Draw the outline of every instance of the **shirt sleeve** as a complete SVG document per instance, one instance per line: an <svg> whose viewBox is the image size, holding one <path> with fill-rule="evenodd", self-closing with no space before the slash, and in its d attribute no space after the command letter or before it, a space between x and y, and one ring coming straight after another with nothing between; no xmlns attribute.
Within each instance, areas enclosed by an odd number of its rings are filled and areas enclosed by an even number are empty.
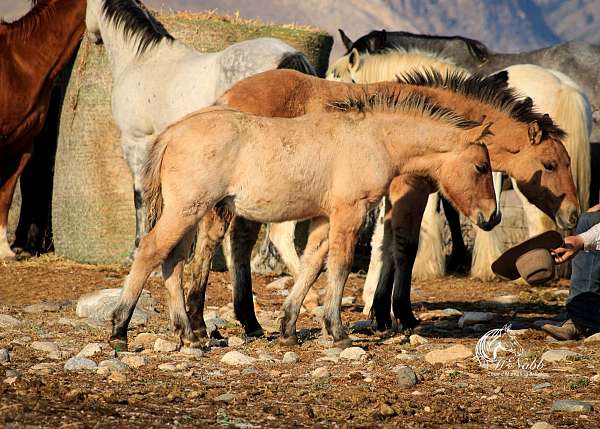
<svg viewBox="0 0 600 429"><path fill-rule="evenodd" d="M589 251L590 250L600 250L600 224L597 224L588 230L578 235L584 240L584 249Z"/></svg>

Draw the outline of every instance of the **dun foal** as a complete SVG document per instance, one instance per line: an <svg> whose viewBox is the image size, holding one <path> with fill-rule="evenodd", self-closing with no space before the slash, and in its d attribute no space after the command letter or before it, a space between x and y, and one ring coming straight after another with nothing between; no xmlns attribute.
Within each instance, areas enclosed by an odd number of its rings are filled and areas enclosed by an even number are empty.
<svg viewBox="0 0 600 429"><path fill-rule="evenodd" d="M332 104L329 112L315 113L292 119L259 117L215 107L192 114L168 128L152 145L144 174L145 201L149 211L149 223L154 227L142 241L113 317L112 343L117 349L126 346L128 324L146 279L157 265L162 264L165 283L170 295L171 320L183 343L192 346L199 345L186 312L181 281L183 263L198 224L209 210L222 205L234 214L256 222L279 222L302 219L313 219L302 269L291 294L286 301L282 335L285 342L295 342L295 322L301 302L317 276L327 253L329 282L324 320L327 330L338 344L348 344L348 339L341 323L340 307L343 288L349 272L358 233L367 213L386 194L393 177L408 173L430 177L463 213L483 228L490 228L497 212L488 153L482 141L489 132L489 124L483 125L467 120L419 95L403 98L391 91L368 97L351 97ZM356 171L369 171L365 176L357 175Z"/></svg>

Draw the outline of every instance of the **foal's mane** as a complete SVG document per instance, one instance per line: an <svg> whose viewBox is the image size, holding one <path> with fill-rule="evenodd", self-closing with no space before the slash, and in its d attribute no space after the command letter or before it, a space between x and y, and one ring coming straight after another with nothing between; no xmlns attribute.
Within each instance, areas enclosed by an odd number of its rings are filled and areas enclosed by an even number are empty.
<svg viewBox="0 0 600 429"><path fill-rule="evenodd" d="M454 111L443 106L433 101L430 97L414 92L405 95L398 91L391 89L384 89L374 94L370 94L364 91L358 95L349 94L346 98L338 100L332 101L328 104L328 110L331 111L369 113L370 112L398 112L416 115L416 116L427 117L437 121L441 121L458 128L465 129L469 129L482 124L475 121L469 120Z"/></svg>
<svg viewBox="0 0 600 429"><path fill-rule="evenodd" d="M121 27L126 38L132 39L136 39L137 49L137 54L141 55L148 49L153 47L163 40L173 41L175 39L139 0L103 0L102 12L109 23L111 23L116 28Z"/></svg>
<svg viewBox="0 0 600 429"><path fill-rule="evenodd" d="M547 116L536 111L530 98L523 98L519 93L507 86L508 76L506 70L490 76L483 76L478 74L470 75L458 72L447 72L443 74L439 71L431 68L423 71L416 70L398 75L398 82L412 85L448 89L469 98L474 99L491 106L507 114L516 121L526 124L536 121L539 125L544 137L549 137L562 140L567 134Z"/></svg>
<svg viewBox="0 0 600 429"><path fill-rule="evenodd" d="M32 9L18 20L11 22L5 22L0 17L0 26L5 28L8 33L8 40L27 40L38 26L48 19L54 10L54 5L48 0L31 0Z"/></svg>

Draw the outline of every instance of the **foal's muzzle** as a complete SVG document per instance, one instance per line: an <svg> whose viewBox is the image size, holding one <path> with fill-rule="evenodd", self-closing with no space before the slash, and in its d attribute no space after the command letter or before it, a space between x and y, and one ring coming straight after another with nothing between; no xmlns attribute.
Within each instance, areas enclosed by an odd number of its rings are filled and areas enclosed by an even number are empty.
<svg viewBox="0 0 600 429"><path fill-rule="evenodd" d="M495 210L492 214L490 218L486 221L485 217L480 210L477 217L477 226L485 231L489 231L493 229L497 225L500 223L502 216L501 212L499 210Z"/></svg>

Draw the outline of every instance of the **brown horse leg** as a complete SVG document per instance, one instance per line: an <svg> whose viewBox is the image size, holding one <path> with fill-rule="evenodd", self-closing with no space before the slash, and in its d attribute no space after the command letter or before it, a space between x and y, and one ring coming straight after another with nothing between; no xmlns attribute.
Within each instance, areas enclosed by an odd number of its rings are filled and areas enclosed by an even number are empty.
<svg viewBox="0 0 600 429"><path fill-rule="evenodd" d="M426 207L429 193L434 190L427 182L419 178L408 177L395 180L390 187L390 198L392 207L393 252L396 270L395 270L392 306L395 317L403 329L413 329L419 322L415 317L412 311L410 294L411 290L411 275L418 248L420 227L424 211Z"/></svg>
<svg viewBox="0 0 600 429"><path fill-rule="evenodd" d="M129 274L126 279L119 301L112 315L112 331L110 342L116 350L122 349L127 347L127 331L130 320L146 280L154 268L166 261L173 250L184 240L193 234L198 223L205 213L199 213L193 216L182 216L182 207L176 206L172 207L166 206L162 215L152 230L141 240L139 249L135 257ZM183 313L177 311L177 316L180 316L180 323L183 327L184 337L193 338L188 332L193 332L184 306ZM173 263L173 270L166 270L167 278L170 271L179 274Z"/></svg>
<svg viewBox="0 0 600 429"><path fill-rule="evenodd" d="M341 319L341 303L344 287L351 269L358 235L367 215L367 206L355 206L338 208L330 217L328 267L327 275L328 281L324 304L324 314L323 318L325 329L333 338L334 346L342 348L350 346L351 342L344 329Z"/></svg>
<svg viewBox="0 0 600 429"><path fill-rule="evenodd" d="M299 274L290 293L283 304L282 309L280 323L280 330L281 334L280 341L282 344L291 345L297 344L296 323L303 301L310 288L314 283L322 269L324 264L328 249L328 237L329 223L326 218L316 218L311 220L306 247L301 259L300 270Z"/></svg>
<svg viewBox="0 0 600 429"><path fill-rule="evenodd" d="M186 305L194 333L199 337L207 337L207 330L203 315L204 310L206 289L212 260L220 243L221 243L229 226L231 215L228 211L222 208L217 208L208 212L203 219L198 229L196 243L195 254L191 264L192 275L187 288ZM218 335L218 331L213 334Z"/></svg>
<svg viewBox="0 0 600 429"><path fill-rule="evenodd" d="M233 295L234 313L244 328L246 335L250 337L259 337L265 334L255 315L252 289L251 266L251 252L258 238L261 224L239 217L235 217L232 224L230 233L231 253L231 279L233 287Z"/></svg>
<svg viewBox="0 0 600 429"><path fill-rule="evenodd" d="M31 157L32 142L25 144L25 152L20 155L14 163L4 162L0 167L0 181L3 181L0 184L0 260L5 259L14 259L15 255L8 242L7 232L8 226L8 215L11 205L17 181L23 170ZM6 154L1 155L6 156Z"/></svg>

